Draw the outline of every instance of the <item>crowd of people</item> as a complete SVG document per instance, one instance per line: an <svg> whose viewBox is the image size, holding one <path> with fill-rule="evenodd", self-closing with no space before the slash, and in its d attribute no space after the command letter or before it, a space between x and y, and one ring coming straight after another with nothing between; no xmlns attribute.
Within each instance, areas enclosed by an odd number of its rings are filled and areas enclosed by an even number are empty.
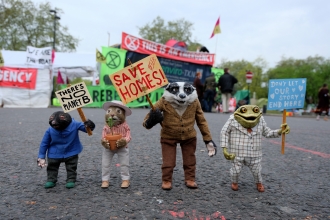
<svg viewBox="0 0 330 220"><path fill-rule="evenodd" d="M233 93L234 86L238 81L234 76L230 74L229 68L224 68L224 74L220 77L218 81L216 79L213 73L205 79L205 81L203 84L201 81L202 76L200 72L197 72L195 79L193 84L196 89L200 103L204 112L212 112L212 110L216 104L220 110L219 106L222 105L222 113L229 113L229 103L232 96L232 91Z"/></svg>

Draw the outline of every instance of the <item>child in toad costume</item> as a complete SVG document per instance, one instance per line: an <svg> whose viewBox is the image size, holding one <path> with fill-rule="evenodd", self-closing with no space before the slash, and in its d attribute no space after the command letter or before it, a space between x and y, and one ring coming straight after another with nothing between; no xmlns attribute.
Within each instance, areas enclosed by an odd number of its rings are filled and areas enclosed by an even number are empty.
<svg viewBox="0 0 330 220"><path fill-rule="evenodd" d="M268 127L263 117L259 107L255 105L243 105L236 110L233 115L231 115L221 130L221 146L223 149L223 153L225 158L232 161L230 172L232 184L231 185L232 190L237 191L238 189L238 181L243 165L248 166L252 173L258 190L260 192L264 192L264 187L262 183L261 170L262 148L261 146L262 136L269 138L275 138L280 137L281 134L289 134L290 129L287 123L281 125L281 129L272 130Z"/></svg>

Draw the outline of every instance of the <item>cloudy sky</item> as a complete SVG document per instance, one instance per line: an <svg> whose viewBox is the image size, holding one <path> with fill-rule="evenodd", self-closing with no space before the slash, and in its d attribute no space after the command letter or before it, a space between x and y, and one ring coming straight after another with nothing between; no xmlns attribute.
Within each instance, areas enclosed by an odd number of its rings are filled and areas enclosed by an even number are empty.
<svg viewBox="0 0 330 220"><path fill-rule="evenodd" d="M300 59L304 59L310 56L320 55L328 59L330 58L330 0L279 0L275 1L269 0L235 0L231 1L219 0L129 0L122 1L116 0L57 0L50 2L53 7L61 8L65 13L61 16L61 24L67 26L71 34L81 40L76 53L94 53L96 48L108 45L110 33L110 45L121 43L121 33L124 32L139 37L138 28L150 23L158 16L162 18L167 22L183 18L193 24L192 39L196 40L207 47L211 53L216 53L216 63L220 63L221 59L231 61L242 60L253 61L259 57L264 58L268 63L268 67L273 67L282 57ZM215 23L220 15L220 21L221 33L210 39ZM41 0L31 0L36 3L45 2Z"/></svg>

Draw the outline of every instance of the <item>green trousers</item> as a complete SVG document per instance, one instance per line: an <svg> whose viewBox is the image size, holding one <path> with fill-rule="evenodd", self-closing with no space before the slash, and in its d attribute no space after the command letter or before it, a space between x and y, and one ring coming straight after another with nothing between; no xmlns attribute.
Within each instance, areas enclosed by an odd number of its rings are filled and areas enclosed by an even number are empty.
<svg viewBox="0 0 330 220"><path fill-rule="evenodd" d="M52 182L56 183L57 182L58 172L60 165L63 161L65 164L65 165L67 173L67 178L66 182L76 182L77 173L78 155L76 155L66 158L56 159L52 158L48 158L47 173L47 182Z"/></svg>

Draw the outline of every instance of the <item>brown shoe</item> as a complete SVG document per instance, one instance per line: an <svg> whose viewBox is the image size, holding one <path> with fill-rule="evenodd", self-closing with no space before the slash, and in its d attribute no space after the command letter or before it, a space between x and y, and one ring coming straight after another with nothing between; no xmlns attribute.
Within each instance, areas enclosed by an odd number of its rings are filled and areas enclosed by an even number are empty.
<svg viewBox="0 0 330 220"><path fill-rule="evenodd" d="M105 189L109 187L109 182L107 181L102 181L102 183L101 188Z"/></svg>
<svg viewBox="0 0 330 220"><path fill-rule="evenodd" d="M168 181L163 181L162 184L162 189L165 190L171 190L172 188L172 183Z"/></svg>
<svg viewBox="0 0 330 220"><path fill-rule="evenodd" d="M185 183L185 185L189 188L195 189L198 188L198 187L195 181L189 180L188 179Z"/></svg>
<svg viewBox="0 0 330 220"><path fill-rule="evenodd" d="M231 186L232 190L237 191L238 191L238 183L232 183Z"/></svg>
<svg viewBox="0 0 330 220"><path fill-rule="evenodd" d="M264 192L265 190L263 185L261 184L263 183L258 183L256 184L257 186L257 190L260 192Z"/></svg>
<svg viewBox="0 0 330 220"><path fill-rule="evenodd" d="M128 188L130 185L130 181L128 180L123 180L121 186L121 188Z"/></svg>

